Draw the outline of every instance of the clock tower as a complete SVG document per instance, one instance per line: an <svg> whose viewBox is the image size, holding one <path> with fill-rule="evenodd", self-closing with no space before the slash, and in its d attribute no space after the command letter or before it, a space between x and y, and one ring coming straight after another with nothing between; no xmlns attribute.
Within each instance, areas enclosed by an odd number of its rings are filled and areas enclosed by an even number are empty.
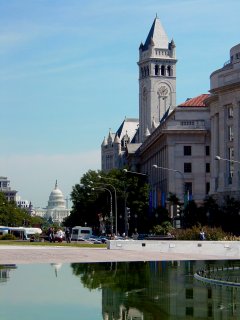
<svg viewBox="0 0 240 320"><path fill-rule="evenodd" d="M138 64L139 68L139 134L140 142L143 142L146 136L153 131L160 122L164 115L176 106L176 63L175 44L173 40L169 42L167 35L157 16L154 21L144 44L142 42L139 48L139 60Z"/></svg>

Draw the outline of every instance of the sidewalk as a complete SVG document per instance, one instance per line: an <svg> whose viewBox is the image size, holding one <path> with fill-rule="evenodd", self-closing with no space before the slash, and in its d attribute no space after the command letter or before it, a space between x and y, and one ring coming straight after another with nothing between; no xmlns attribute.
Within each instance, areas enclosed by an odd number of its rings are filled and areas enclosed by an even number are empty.
<svg viewBox="0 0 240 320"><path fill-rule="evenodd" d="M189 254L177 253L167 253L142 251L124 250L110 250L106 248L84 248L64 247L54 246L56 247L36 246L32 247L28 246L0 245L0 264L11 264L56 263L69 263L80 262L84 263L97 262L119 262L142 261L162 261L185 260L231 260L224 255L222 256L207 253L201 255L194 253ZM238 257L234 257L234 259L238 259Z"/></svg>

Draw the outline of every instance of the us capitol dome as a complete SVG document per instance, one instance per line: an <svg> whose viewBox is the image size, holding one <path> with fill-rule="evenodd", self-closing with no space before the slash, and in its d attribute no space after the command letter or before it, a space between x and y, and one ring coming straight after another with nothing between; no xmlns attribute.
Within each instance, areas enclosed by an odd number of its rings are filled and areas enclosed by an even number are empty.
<svg viewBox="0 0 240 320"><path fill-rule="evenodd" d="M53 223L61 224L66 217L70 214L70 210L66 207L66 202L64 198L64 196L62 192L58 187L57 181L56 180L55 187L50 194L47 207L43 209L36 209L36 215L41 216L47 219L51 219Z"/></svg>

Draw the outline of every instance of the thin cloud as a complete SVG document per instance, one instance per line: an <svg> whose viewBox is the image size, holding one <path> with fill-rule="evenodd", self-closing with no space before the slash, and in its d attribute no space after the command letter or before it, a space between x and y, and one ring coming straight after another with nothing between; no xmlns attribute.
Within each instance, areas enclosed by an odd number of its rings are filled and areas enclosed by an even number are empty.
<svg viewBox="0 0 240 320"><path fill-rule="evenodd" d="M17 190L19 195L23 198L33 202L33 206L46 206L50 192L54 187L55 181L58 179L59 187L64 193L65 197L69 197L73 187L75 184L80 182L80 178L89 170L100 170L100 150L94 150L75 154L67 154L49 155L39 154L19 155L15 155L3 157L0 158L0 166L1 170L0 174L8 177L11 182L11 187Z"/></svg>

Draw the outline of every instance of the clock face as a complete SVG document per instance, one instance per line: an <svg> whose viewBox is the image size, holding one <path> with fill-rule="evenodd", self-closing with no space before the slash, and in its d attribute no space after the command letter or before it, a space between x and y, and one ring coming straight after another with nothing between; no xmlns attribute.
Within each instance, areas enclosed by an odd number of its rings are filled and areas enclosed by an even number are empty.
<svg viewBox="0 0 240 320"><path fill-rule="evenodd" d="M167 96L168 94L168 90L166 86L162 86L158 89L160 90L158 91L160 96Z"/></svg>

